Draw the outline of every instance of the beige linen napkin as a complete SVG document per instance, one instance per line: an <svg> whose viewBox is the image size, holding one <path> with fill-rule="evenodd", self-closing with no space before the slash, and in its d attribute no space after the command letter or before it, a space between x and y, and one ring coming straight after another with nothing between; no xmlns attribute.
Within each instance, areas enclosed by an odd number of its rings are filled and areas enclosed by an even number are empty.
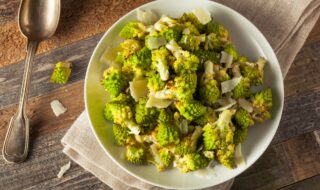
<svg viewBox="0 0 320 190"><path fill-rule="evenodd" d="M320 0L271 0L267 1L261 0L245 0L241 1L237 0L231 0L227 1L219 0L217 1L228 6L236 10L242 14L255 24L262 32L266 37L275 51L281 66L283 76L285 76L290 66L296 55L304 43L307 37L320 15ZM128 174L116 165L105 153L95 138L93 133L90 128L86 113L82 113L70 128L61 141L64 147L63 152L67 155L74 161L97 177L106 184L115 189L160 189L160 188L150 185L139 180ZM220 185L210 188L213 190L227 190L232 186L233 179Z"/></svg>

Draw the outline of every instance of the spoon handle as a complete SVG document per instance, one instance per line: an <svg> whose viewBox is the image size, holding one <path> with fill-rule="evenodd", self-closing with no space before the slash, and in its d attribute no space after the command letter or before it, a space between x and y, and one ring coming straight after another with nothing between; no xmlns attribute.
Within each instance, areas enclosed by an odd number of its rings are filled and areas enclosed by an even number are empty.
<svg viewBox="0 0 320 190"><path fill-rule="evenodd" d="M33 58L36 52L38 46L38 42L32 41L28 41L26 63L22 83L19 104L17 111L11 119L5 139L3 147L3 156L6 161L10 162L19 163L25 160L27 156L28 152L29 142L29 122L27 117L25 113L25 105L27 100L30 80L32 69L33 62Z"/></svg>

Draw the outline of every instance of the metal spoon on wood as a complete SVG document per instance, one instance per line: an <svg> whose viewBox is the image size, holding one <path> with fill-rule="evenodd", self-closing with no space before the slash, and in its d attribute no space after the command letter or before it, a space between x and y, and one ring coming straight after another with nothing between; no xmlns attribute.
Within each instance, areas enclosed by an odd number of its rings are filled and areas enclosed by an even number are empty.
<svg viewBox="0 0 320 190"><path fill-rule="evenodd" d="M29 122L25 110L25 105L27 100L31 71L32 73L33 58L40 42L49 38L54 34L58 25L60 14L60 0L22 0L19 9L19 27L21 32L27 39L27 53L26 62L21 89L21 91L18 109L12 118L9 124L2 151L4 159L9 162L19 163L24 161L27 157L29 144Z"/></svg>

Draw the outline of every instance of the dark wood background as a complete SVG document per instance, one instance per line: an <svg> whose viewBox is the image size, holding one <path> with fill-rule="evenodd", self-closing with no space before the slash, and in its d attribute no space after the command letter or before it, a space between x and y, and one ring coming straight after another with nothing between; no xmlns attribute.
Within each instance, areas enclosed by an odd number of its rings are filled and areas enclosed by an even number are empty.
<svg viewBox="0 0 320 190"><path fill-rule="evenodd" d="M61 166L68 162L69 158L62 153L61 139L69 127L84 108L83 99L83 81L88 61L95 46L106 29L119 18L132 9L148 1L149 0L127 0L123 1L113 0L63 0L62 5L62 13L61 22L55 36L41 45L36 58L28 104L28 115L31 120L31 142L30 153L26 162L17 165L5 163L0 157L0 189L108 189L110 188L73 162L71 168L61 180L56 177ZM259 160L248 170L236 178L232 189L246 190L251 189L295 189L320 190L320 67L320 21L318 21L305 44L297 56L285 80L285 102L283 115L279 129L271 145ZM15 111L24 65L22 60L25 55L25 39L20 35L16 22L19 0L0 0L0 146L1 150L9 119ZM61 60L66 60L74 63L74 69L70 81L67 85L62 86L49 83L49 79L54 63ZM69 110L57 119L53 114L49 103L55 99L59 99Z"/></svg>

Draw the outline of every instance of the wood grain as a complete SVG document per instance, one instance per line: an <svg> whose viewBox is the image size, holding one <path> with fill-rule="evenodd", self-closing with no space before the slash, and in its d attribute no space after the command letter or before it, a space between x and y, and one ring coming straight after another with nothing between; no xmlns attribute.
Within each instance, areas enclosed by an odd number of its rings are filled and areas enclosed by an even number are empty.
<svg viewBox="0 0 320 190"><path fill-rule="evenodd" d="M47 53L41 54L35 58L35 63L33 71L32 76L29 93L29 97L33 97L43 95L41 94L49 93L53 90L61 87L61 85L50 83L50 77L53 70L54 64L59 61L69 61L73 63L72 73L70 77L69 84L71 84L77 81L84 79L87 66L93 50L103 34L99 34L89 38L76 43L65 46L65 47L56 49ZM20 86L21 84L24 66L24 60L15 64L0 69L0 109L11 104L18 102Z"/></svg>
<svg viewBox="0 0 320 190"><path fill-rule="evenodd" d="M286 96L292 96L301 92L306 91L316 91L320 90L320 56L319 52L320 46L320 41L314 43L308 44L302 48L296 57L285 79L285 92Z"/></svg>
<svg viewBox="0 0 320 190"><path fill-rule="evenodd" d="M296 183L290 185L280 189L283 190L319 190L320 188L320 175L315 176Z"/></svg>
<svg viewBox="0 0 320 190"><path fill-rule="evenodd" d="M72 161L70 170L67 171L64 176L60 179L56 177L60 169L59 168L71 160L61 152L62 148L60 141L67 129L63 129L61 130L56 130L37 137L33 138L31 151L29 155L28 161L20 164L7 164L1 158L0 163L1 172L0 173L0 189L10 190L31 189L37 190L42 189L110 189L109 187L101 182L94 176ZM67 123L70 124L71 120Z"/></svg>
<svg viewBox="0 0 320 190"><path fill-rule="evenodd" d="M61 16L58 28L54 36L40 45L38 53L42 53L89 37L105 31L119 18L129 11L149 1L150 0L124 0L120 1L114 0L63 0L62 5ZM17 14L17 7L19 0L8 0L3 3L0 2L0 23L1 27L0 34L0 67L22 60L25 56L25 51L26 41L20 33L15 19Z"/></svg>
<svg viewBox="0 0 320 190"><path fill-rule="evenodd" d="M36 138L41 135L62 129L68 128L70 125L84 109L83 90L83 82L77 82L71 85L67 85L63 87L58 89L47 95L30 99L27 103L28 110L27 114L30 119L31 135L31 139ZM0 139L4 139L4 138L9 120L16 110L16 104L6 109L0 110ZM60 117L56 118L51 109L50 104L51 100L52 101L56 99L59 100L64 106L68 108L68 111ZM0 149L2 149L3 140L0 140Z"/></svg>
<svg viewBox="0 0 320 190"><path fill-rule="evenodd" d="M255 189L266 190L273 189L277 189L310 177L318 175L320 172L320 164L319 160L320 154L320 148L317 144L313 132L301 135L300 135L282 143L271 146L253 166L236 178L232 190Z"/></svg>

